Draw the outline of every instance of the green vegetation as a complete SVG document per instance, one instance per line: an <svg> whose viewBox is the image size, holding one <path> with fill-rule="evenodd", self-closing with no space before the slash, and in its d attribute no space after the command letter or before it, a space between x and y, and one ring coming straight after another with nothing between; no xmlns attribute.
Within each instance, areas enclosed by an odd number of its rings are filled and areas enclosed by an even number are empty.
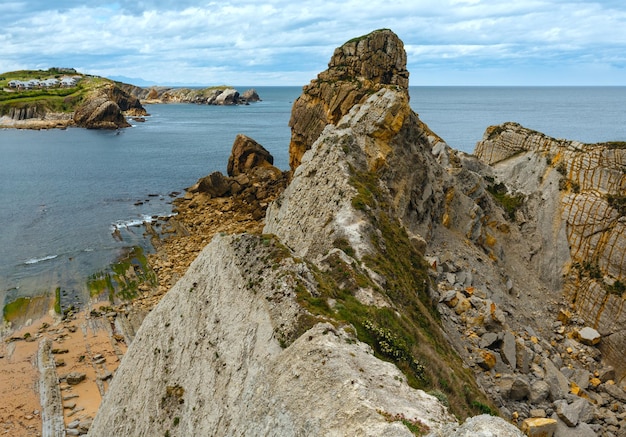
<svg viewBox="0 0 626 437"><path fill-rule="evenodd" d="M607 194L606 199L610 206L618 212L620 216L626 216L626 195L617 195Z"/></svg>
<svg viewBox="0 0 626 437"><path fill-rule="evenodd" d="M613 284L611 285L606 285L605 289L610 293L621 297L622 295L623 297L626 292L626 284L625 284L619 280L615 280Z"/></svg>
<svg viewBox="0 0 626 437"><path fill-rule="evenodd" d="M622 141L611 141L607 142L598 144L604 146L605 146L610 149L626 149L626 142Z"/></svg>
<svg viewBox="0 0 626 437"><path fill-rule="evenodd" d="M582 263L575 262L572 267L578 271L578 277L581 278L584 276L594 279L600 279L604 277L597 262L587 260Z"/></svg>
<svg viewBox="0 0 626 437"><path fill-rule="evenodd" d="M2 310L2 317L4 321L15 324L19 326L28 320L39 316L44 313L47 313L50 309L51 301L51 297L50 293L44 293L44 294L32 297L19 297L7 303ZM57 308L55 304L55 312Z"/></svg>
<svg viewBox="0 0 626 437"><path fill-rule="evenodd" d="M431 429L425 424L418 420L407 419L404 415L400 414L393 415L390 413L380 410L377 412L384 417L386 421L391 422L400 422L404 424L415 436L422 436L427 434Z"/></svg>
<svg viewBox="0 0 626 437"><path fill-rule="evenodd" d="M482 414L488 414L494 416L498 416L498 412L489 406L479 401L472 401L472 406L476 408Z"/></svg>
<svg viewBox="0 0 626 437"><path fill-rule="evenodd" d="M374 33L387 30L391 30L386 28L382 28L373 31L367 34L357 37L351 39L344 44L346 44L358 42L362 40L366 39L372 35Z"/></svg>
<svg viewBox="0 0 626 437"><path fill-rule="evenodd" d="M156 275L149 265L146 256L141 247L136 246L127 250L116 262L112 264L108 270L95 273L90 276L87 281L87 285L91 296L97 296L106 292L111 303L117 298L129 300L137 296L141 285L146 285L151 288L157 284L157 279Z"/></svg>
<svg viewBox="0 0 626 437"><path fill-rule="evenodd" d="M515 212L523 205L524 197L522 194L516 194L512 195L508 194L508 189L504 183L499 183L497 184L490 184L487 186L487 190L504 210L509 218L510 220L515 220Z"/></svg>
<svg viewBox="0 0 626 437"><path fill-rule="evenodd" d="M26 308L27 308L31 300L30 298L25 297L21 297L5 305L3 309L3 316L4 320L9 321L13 321L16 317L18 315Z"/></svg>
<svg viewBox="0 0 626 437"><path fill-rule="evenodd" d="M480 391L470 370L464 368L461 360L446 340L440 324L440 317L428 294L429 281L426 263L411 243L403 226L388 213L388 203L379 185L378 175L374 172L360 172L353 169L350 183L358 190L351 204L364 213L379 231L370 236L372 245L379 248L377 253L364 256L361 261L348 261L337 253L332 253L324 258L325 267L322 272L313 265L309 266L317 283L317 291L313 296L302 283L296 285L296 292L299 302L311 315L302 320L297 332L304 332L320 320L326 320L347 330L355 330L359 340L369 344L380 359L394 362L403 373L412 387L436 392L446 399L453 413L462 418L481 413L490 402ZM356 296L359 289L368 289L384 297L392 305L388 308L363 304ZM346 238L336 238L333 245L352 258L356 253ZM365 267L384 278L384 285L373 282Z"/></svg>
<svg viewBox="0 0 626 437"><path fill-rule="evenodd" d="M57 287L55 291L55 295L54 308L55 313L60 315L62 311L61 310L61 288Z"/></svg>
<svg viewBox="0 0 626 437"><path fill-rule="evenodd" d="M597 261L590 261L588 260L581 263L576 261L572 266L573 269L577 270L579 279L588 278L595 280L600 285L601 285L606 292L612 294L622 297L626 294L626 285L621 280L617 279L610 283L608 278L606 279Z"/></svg>
<svg viewBox="0 0 626 437"><path fill-rule="evenodd" d="M74 111L85 95L90 91L112 81L105 78L83 75L70 69L53 68L48 70L25 70L3 73L0 80L0 115L9 114L13 109L36 108L37 113L56 112L70 112ZM43 80L54 78L58 79L67 75L83 77L74 87L62 87L40 88L19 91L8 87L8 83L13 80L25 81L31 79Z"/></svg>

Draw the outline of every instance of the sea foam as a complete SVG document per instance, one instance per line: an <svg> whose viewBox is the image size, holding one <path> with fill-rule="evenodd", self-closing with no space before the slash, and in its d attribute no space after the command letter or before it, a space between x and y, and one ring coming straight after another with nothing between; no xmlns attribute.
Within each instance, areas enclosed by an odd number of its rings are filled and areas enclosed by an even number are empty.
<svg viewBox="0 0 626 437"><path fill-rule="evenodd" d="M24 264L30 265L31 264L37 264L37 263L45 261L54 259L58 257L58 255L50 255L48 256L47 256L39 258L32 258L25 261L24 260Z"/></svg>

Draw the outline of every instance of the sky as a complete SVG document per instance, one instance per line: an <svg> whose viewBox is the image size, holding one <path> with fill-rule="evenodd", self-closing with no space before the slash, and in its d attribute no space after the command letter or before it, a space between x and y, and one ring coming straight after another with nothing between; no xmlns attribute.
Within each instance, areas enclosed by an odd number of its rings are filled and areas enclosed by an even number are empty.
<svg viewBox="0 0 626 437"><path fill-rule="evenodd" d="M136 84L183 85L305 85L327 66L334 49L348 40L381 28L390 28L403 40L407 54L411 86L611 85L626 86L626 3L622 0L396 0L302 1L286 0L264 1L178 1L50 0L23 1L3 0L0 10L0 72L57 67L72 67L83 73L111 77L132 78Z"/></svg>

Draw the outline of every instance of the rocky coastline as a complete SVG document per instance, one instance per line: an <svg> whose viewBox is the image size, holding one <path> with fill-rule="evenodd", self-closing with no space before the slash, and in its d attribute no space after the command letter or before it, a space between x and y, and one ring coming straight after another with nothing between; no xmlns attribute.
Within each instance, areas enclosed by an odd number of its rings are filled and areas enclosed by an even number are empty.
<svg viewBox="0 0 626 437"><path fill-rule="evenodd" d="M78 91L76 96L69 98L67 105L74 107L74 111L58 112L49 108L44 97L33 103L22 103L18 100L11 102L11 108L1 108L0 128L35 129L49 129L75 127L80 127L90 129L116 129L130 127L126 117L141 117L148 114L137 98L131 96L111 81L89 78L81 81L88 82L89 86L85 85L85 91Z"/></svg>
<svg viewBox="0 0 626 437"><path fill-rule="evenodd" d="M255 89L249 89L241 93L234 88L226 86L210 87L201 89L191 88L156 87L144 88L130 86L125 88L130 94L140 99L143 104L151 104L184 103L192 104L225 106L238 105L247 105L251 103L261 101L261 99Z"/></svg>
<svg viewBox="0 0 626 437"><path fill-rule="evenodd" d="M111 379L142 321L176 281L182 277L192 262L216 234L261 233L265 209L282 191L287 183L288 174L272 166L273 158L260 144L241 134L234 142L227 175L216 172L188 188L185 196L177 199L174 206L175 215L146 222L146 236L151 239L156 250L148 256L150 265L157 277L157 286L140 285L140 294L135 299L117 304L97 303L85 309L66 312L63 316L47 315L11 332L0 342L0 397L6 401L0 408L0 431L14 436L67 435L83 435L87 433Z"/></svg>
<svg viewBox="0 0 626 437"><path fill-rule="evenodd" d="M250 137L236 137L226 175L217 172L201 179L174 203L177 215L145 225L157 251L148 257L159 282L132 301L66 317L65 321L20 332L0 347L0 359L23 368L30 357L24 347L36 343L41 369L42 406L1 412L14 435L35 435L38 419L53 433L104 435L169 434L324 435L332 431L365 435L497 436L626 436L626 397L623 362L622 269L624 145L619 143L589 145L550 138L513 123L488 127L473 156L453 150L421 121L408 104L408 75L402 42L388 29L351 40L336 50L327 69L308 85L293 106L289 173L274 168L271 155ZM85 357L61 361L67 341L100 325L108 350L90 346ZM77 393L90 382L108 393L96 417L80 402L89 396ZM79 371L85 361L96 373ZM63 366L74 374L59 378Z"/></svg>
<svg viewBox="0 0 626 437"><path fill-rule="evenodd" d="M0 107L0 129L31 129L35 130L56 129L65 129L69 127L79 127L91 129L117 129L130 127L129 119L138 122L143 122L148 114L142 104L158 104L177 103L200 104L225 106L234 105L247 105L261 100L255 89L248 89L242 93L231 87L223 86L200 89L165 87L144 88L100 78L83 77L80 81L96 83L83 94L67 97L65 104L76 106L73 111L58 112L47 107L44 97L33 103L20 103L18 98L5 108Z"/></svg>

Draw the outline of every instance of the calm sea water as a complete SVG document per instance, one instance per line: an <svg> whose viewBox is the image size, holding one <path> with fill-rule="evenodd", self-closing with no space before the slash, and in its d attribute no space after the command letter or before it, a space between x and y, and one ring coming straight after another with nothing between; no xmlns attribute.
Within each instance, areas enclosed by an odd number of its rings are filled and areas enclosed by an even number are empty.
<svg viewBox="0 0 626 437"><path fill-rule="evenodd" d="M103 270L127 247L146 244L139 224L149 216L171 214L171 193L192 185L199 178L217 170L224 171L236 133L245 133L262 144L274 155L276 166L288 168L289 119L292 103L302 91L300 87L256 87L263 101L246 106L226 107L186 105L151 105L146 108L151 113L146 122L117 132L76 129L43 131L0 130L0 306L20 297L44 295L60 287L86 296L86 279L89 274ZM514 121L552 136L591 142L626 139L626 88L551 88L429 87L411 87L411 105L425 122L454 148L471 152L488 125ZM122 230L123 241L118 241L111 235L115 228Z"/></svg>

